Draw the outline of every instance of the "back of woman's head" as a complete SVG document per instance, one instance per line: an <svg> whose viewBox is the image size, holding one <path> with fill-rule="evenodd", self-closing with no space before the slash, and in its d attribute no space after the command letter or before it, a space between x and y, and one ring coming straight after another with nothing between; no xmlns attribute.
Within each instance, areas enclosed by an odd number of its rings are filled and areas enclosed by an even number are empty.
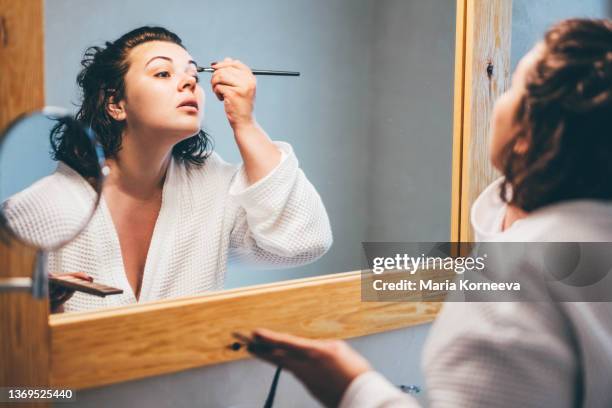
<svg viewBox="0 0 612 408"><path fill-rule="evenodd" d="M573 19L562 21L554 26L546 33L539 58L526 77L526 90L517 113L518 132L504 150L502 159L505 181L500 196L505 200L507 188L512 190L508 202L526 211L567 200L580 199L612 200L612 20ZM518 152L513 148L517 139L524 139L527 150Z"/></svg>
<svg viewBox="0 0 612 408"><path fill-rule="evenodd" d="M124 122L115 120L106 110L111 98L115 102L125 99L125 76L129 68L129 54L132 49L141 44L152 41L164 41L174 43L184 48L182 41L177 35L162 27L145 26L130 31L113 42L106 42L104 47L92 46L87 49L81 62L82 68L77 77L77 83L80 89L82 100L76 118L93 129L103 147L107 157L114 158L121 147ZM65 162L85 177L96 175L96 162L87 141L82 138L81 134L58 123L51 132L51 143L55 159ZM173 156L186 162L202 165L207 155L211 144L208 135L200 129L199 133L176 144L173 149Z"/></svg>

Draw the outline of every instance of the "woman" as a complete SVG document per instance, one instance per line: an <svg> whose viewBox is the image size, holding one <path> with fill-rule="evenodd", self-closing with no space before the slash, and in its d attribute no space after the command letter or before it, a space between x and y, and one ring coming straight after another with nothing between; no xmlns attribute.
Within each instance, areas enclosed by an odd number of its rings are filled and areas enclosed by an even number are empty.
<svg viewBox="0 0 612 408"><path fill-rule="evenodd" d="M546 34L545 39L522 59L514 74L511 87L496 103L492 121L491 160L504 176L486 189L474 203L471 218L478 239L482 241L612 241L612 35L612 20L567 20L556 25ZM610 376L612 369L612 304L606 303L516 303L447 303L434 324L426 345L423 364L430 406L469 407L612 407ZM366 360L341 341L316 341L264 330L254 332L255 341L271 346L251 349L257 356L291 370L321 402L328 406L355 407L416 407L417 401L401 392L371 368Z"/></svg>
<svg viewBox="0 0 612 408"><path fill-rule="evenodd" d="M98 298L77 292L64 306L66 311L78 311L202 293L222 288L229 254L251 262L268 266L294 266L313 261L324 254L331 245L332 237L328 218L322 201L301 170L289 143L272 142L253 115L256 87L256 80L247 65L229 58L213 63L212 90L221 101L244 163L240 166L230 165L210 150L210 139L200 128L204 109L204 93L200 85L196 64L176 35L161 27L141 27L102 47L91 47L86 53L78 80L84 98L76 118L92 127L104 148L110 170L99 207L86 230L68 245L50 256L51 273L79 272L77 276L124 289L124 294ZM68 182L86 184L83 179L95 174L95 164L70 129L57 127L51 135L55 156L60 162L57 172L42 183L45 187ZM15 206L34 198L41 187L12 200ZM66 293L55 293L54 306L66 300Z"/></svg>

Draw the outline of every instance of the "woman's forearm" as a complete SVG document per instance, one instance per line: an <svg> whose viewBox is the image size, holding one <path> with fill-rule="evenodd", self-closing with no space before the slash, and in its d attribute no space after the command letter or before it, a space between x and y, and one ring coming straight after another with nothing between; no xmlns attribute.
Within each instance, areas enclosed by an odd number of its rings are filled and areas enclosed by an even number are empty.
<svg viewBox="0 0 612 408"><path fill-rule="evenodd" d="M263 178L273 170L280 162L282 156L280 151L257 122L253 121L252 123L234 127L234 133L235 139L242 157L249 184L253 184Z"/></svg>
<svg viewBox="0 0 612 408"><path fill-rule="evenodd" d="M249 67L237 60L226 58L221 62L212 64L215 71L211 79L211 83L213 90L219 99L224 101L224 108L230 125L234 132L235 139L242 157L249 185L253 184L266 176L280 163L282 156L281 152L272 142L266 133L257 123L253 115L256 89L256 80Z"/></svg>

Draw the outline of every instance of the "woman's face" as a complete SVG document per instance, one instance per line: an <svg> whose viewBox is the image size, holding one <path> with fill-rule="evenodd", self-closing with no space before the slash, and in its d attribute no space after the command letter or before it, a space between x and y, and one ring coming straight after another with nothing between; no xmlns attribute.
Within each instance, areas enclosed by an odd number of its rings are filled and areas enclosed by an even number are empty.
<svg viewBox="0 0 612 408"><path fill-rule="evenodd" d="M515 120L520 104L521 99L524 95L526 91L526 79L529 72L535 65L541 55L543 44L538 44L528 53L521 59L513 75L510 88L496 100L491 120L491 131L490 158L493 164L498 170L502 170L501 156L502 150L512 138L518 130L517 124ZM514 148L518 154L527 150L527 140L521 139L516 142Z"/></svg>
<svg viewBox="0 0 612 408"><path fill-rule="evenodd" d="M120 103L128 128L133 132L144 131L148 133L152 131L169 136L176 142L194 135L199 131L203 117L204 99L204 92L197 82L198 75L195 63L187 51L177 44L161 41L151 41L135 46L128 55L129 69L125 76L125 98Z"/></svg>

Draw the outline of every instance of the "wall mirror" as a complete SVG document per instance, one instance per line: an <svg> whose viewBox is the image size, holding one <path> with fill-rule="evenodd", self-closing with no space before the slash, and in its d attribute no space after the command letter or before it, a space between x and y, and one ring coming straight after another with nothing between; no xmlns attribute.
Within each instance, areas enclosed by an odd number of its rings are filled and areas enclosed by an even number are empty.
<svg viewBox="0 0 612 408"><path fill-rule="evenodd" d="M453 126L453 90L456 6L454 0L430 2L404 1L341 0L332 3L301 1L289 3L273 0L255 4L247 1L225 5L210 1L186 1L177 6L162 2L118 1L109 3L61 1L45 2L44 21L45 103L78 109L82 97L76 82L84 52L90 46L101 46L142 25L161 25L180 36L189 54L202 66L229 56L240 60L252 67L300 71L301 77L257 76L256 119L272 139L290 143L304 173L320 195L327 210L333 234L333 246L317 261L291 268L230 261L226 272L211 284L184 283L184 289L168 289L161 276L179 262L200 262L199 280L211 281L219 266L210 267L192 254L198 252L208 259L222 249L206 252L209 242L224 240L219 231L211 229L206 219L201 227L215 231L203 236L200 244L188 249L190 259L167 260L170 247L184 239L184 232L198 227L175 220L200 219L202 209L182 208L171 214L162 207L149 245L147 252L138 302L197 295L213 291L356 270L360 268L363 241L448 241L450 233ZM90 271L100 283L123 289L124 294L91 300L91 295L78 293L67 303L67 311L88 311L137 303L120 254L132 245L119 237L120 223L113 215L114 226L106 216L109 233L100 239L108 243L86 255L103 261ZM200 84L206 94L202 127L213 139L214 151L230 164L242 161L222 105L211 91L210 74L200 73ZM99 212L104 213L110 198L104 194ZM181 267L170 275L190 273ZM162 232L163 218L172 220Z"/></svg>
<svg viewBox="0 0 612 408"><path fill-rule="evenodd" d="M465 215L471 199L465 175L478 170L466 167L472 154L483 154L481 136L486 133L490 101L506 86L508 60L507 43L511 1L394 1L276 2L218 4L213 2L187 1L180 5L134 1L104 3L53 0L45 2L32 1L10 9L7 26L14 31L2 53L15 62L2 67L8 73L40 85L33 89L5 84L3 90L19 102L2 122L21 112L47 104L71 107L80 100L75 80L85 48L113 40L133 28L148 24L164 26L180 36L189 52L201 66L229 55L255 68L300 71L300 78L258 77L255 111L258 121L272 138L290 143L303 171L321 196L332 227L334 242L328 253L312 264L288 269L267 269L244 264L229 264L223 287L205 293L52 315L41 304L32 306L41 317L36 332L45 338L44 348L34 334L19 347L37 352L13 358L23 366L38 366L36 382L87 388L242 358L247 355L226 349L233 330L265 326L317 338L360 336L431 321L440 307L433 303L361 303L359 277L363 241L440 241L468 239ZM200 73L206 95L203 128L214 137L215 151L229 163L238 163L241 159L221 104L210 91L206 74ZM472 83L493 89L487 94L472 92ZM495 74L487 76L487 64L495 64ZM4 257L12 263L15 250ZM121 282L101 282L120 287ZM26 65L31 71L17 70Z"/></svg>

